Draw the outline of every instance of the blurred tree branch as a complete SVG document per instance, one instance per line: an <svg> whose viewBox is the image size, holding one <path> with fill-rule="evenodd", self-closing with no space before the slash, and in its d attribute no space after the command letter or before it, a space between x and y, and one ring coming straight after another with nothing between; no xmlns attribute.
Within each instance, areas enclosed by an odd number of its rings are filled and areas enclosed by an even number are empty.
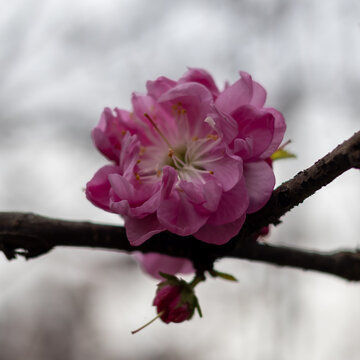
<svg viewBox="0 0 360 360"><path fill-rule="evenodd" d="M241 232L228 243L221 246L207 244L197 240L190 236L182 237L168 232L164 232L156 235L140 246L134 248L129 244L124 227L96 224L88 222L80 222L52 219L28 213L16 213L6 212L0 213L0 249L9 260L21 255L28 259L44 254L58 246L68 246L98 248L124 251L128 252L139 251L146 253L152 252L187 258L192 260L196 268L203 270L211 269L214 261L220 258L229 257L246 259L265 262L282 266L313 270L336 275L349 280L360 281L360 251L342 251L327 253L322 253L259 243L257 239L263 227L272 224L276 225L280 223L280 218L294 207L349 169L354 168L360 169L360 130L309 168L299 173L293 178L275 189L269 201L261 210L248 216Z"/></svg>

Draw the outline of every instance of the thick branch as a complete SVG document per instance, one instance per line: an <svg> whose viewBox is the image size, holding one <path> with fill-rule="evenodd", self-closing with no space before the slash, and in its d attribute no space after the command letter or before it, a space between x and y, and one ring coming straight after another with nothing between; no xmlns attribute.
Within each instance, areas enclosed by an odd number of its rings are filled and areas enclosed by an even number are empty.
<svg viewBox="0 0 360 360"><path fill-rule="evenodd" d="M283 215L341 174L351 168L360 168L360 132L358 132L308 169L301 172L275 190L266 206L256 213L248 216L241 232L228 243L222 246L210 245L199 241L191 237L182 237L166 232L158 234L137 248L130 246L123 227L51 219L32 214L16 213L0 213L0 248L10 260L18 254L31 258L45 253L57 246L74 246L121 250L129 252L140 251L145 253L154 252L192 259L197 268L210 269L214 260L224 257L233 257L261 261L279 265L320 271L333 274L351 280L360 280L360 257L359 252L344 251L335 253L323 254L282 247L261 244L255 241L262 227L271 224L278 224Z"/></svg>
<svg viewBox="0 0 360 360"><path fill-rule="evenodd" d="M45 253L57 246L64 246L87 247L115 250L122 250L127 252L140 251L145 253L154 252L183 257L196 258L212 258L228 257L260 261L277 265L318 271L333 274L349 280L360 280L360 252L342 251L330 253L322 253L312 252L286 247L263 244L256 241L245 241L234 249L229 246L219 246L206 244L191 237L180 237L170 233L159 234L138 247L131 247L127 239L124 228L116 226L95 224L87 222L77 222L46 218L38 215L22 213L0 213L0 240L3 252L10 259L19 254L23 255L28 259ZM24 249L24 251L19 251L15 249Z"/></svg>

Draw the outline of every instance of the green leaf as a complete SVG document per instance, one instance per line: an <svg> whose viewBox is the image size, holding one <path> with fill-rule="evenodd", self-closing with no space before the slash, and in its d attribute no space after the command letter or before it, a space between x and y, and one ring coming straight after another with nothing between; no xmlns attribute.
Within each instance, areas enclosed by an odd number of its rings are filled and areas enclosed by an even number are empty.
<svg viewBox="0 0 360 360"><path fill-rule="evenodd" d="M286 150L280 148L271 155L271 159L274 161L276 160L290 158L296 158L296 155Z"/></svg>
<svg viewBox="0 0 360 360"><path fill-rule="evenodd" d="M237 282L238 281L233 275L226 273L215 270L211 270L210 273L213 277L219 277L226 280L231 281Z"/></svg>
<svg viewBox="0 0 360 360"><path fill-rule="evenodd" d="M179 280L176 276L169 274L161 272L159 272L159 275L165 279L169 281L174 281L178 282Z"/></svg>
<svg viewBox="0 0 360 360"><path fill-rule="evenodd" d="M195 307L198 313L200 318L202 318L202 312L200 306L200 305L197 298L196 297L196 302Z"/></svg>

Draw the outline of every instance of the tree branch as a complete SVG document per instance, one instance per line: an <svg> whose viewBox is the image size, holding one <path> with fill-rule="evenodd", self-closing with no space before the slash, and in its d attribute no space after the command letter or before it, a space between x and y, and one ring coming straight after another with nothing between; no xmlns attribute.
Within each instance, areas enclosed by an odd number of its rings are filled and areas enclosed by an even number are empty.
<svg viewBox="0 0 360 360"><path fill-rule="evenodd" d="M298 249L261 244L256 240L262 228L270 224L278 225L282 216L321 188L329 183L344 172L352 168L360 168L360 132L358 132L309 168L299 173L292 179L284 183L274 191L268 203L256 213L248 215L245 223L240 233L225 245L220 246L207 244L197 240L190 236L182 237L168 232L164 232L156 235L138 247L132 247L128 242L124 227L52 219L33 214L19 213L0 213L0 249L9 260L15 258L18 253L28 259L44 254L57 246L68 246L87 247L120 250L128 252L139 251L146 253L153 252L191 259L197 269L211 269L213 262L217 259L224 257L232 257L260 261L278 265L319 271L336 275L349 280L360 280L360 251L342 251L330 253L324 253L310 252Z"/></svg>

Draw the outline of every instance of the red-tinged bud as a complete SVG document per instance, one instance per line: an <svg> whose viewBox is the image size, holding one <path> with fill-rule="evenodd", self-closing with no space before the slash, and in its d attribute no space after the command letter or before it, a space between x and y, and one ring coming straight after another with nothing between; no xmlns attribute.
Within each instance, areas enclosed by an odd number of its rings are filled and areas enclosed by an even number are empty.
<svg viewBox="0 0 360 360"><path fill-rule="evenodd" d="M197 302L196 297L192 289L187 286L175 285L165 285L158 288L153 304L157 308L157 312L160 316L161 320L167 323L173 322L178 323L191 319L194 313L195 307Z"/></svg>
<svg viewBox="0 0 360 360"><path fill-rule="evenodd" d="M170 274L160 273L160 275L166 280L159 283L158 286L153 304L157 309L158 316L166 323L172 322L177 323L191 319L196 308L200 316L202 316L197 297L195 295L194 288L199 282L204 281L205 278L201 276L200 277L196 276L190 284Z"/></svg>
<svg viewBox="0 0 360 360"><path fill-rule="evenodd" d="M197 298L195 295L194 288L199 282L206 280L203 275L196 275L193 280L189 283L172 275L159 272L160 274L165 280L159 283L157 289L153 304L157 309L157 316L147 323L138 329L131 332L134 334L138 332L149 325L159 317L163 322L168 323L172 322L179 323L191 319L196 308L201 318L202 316L201 310Z"/></svg>

